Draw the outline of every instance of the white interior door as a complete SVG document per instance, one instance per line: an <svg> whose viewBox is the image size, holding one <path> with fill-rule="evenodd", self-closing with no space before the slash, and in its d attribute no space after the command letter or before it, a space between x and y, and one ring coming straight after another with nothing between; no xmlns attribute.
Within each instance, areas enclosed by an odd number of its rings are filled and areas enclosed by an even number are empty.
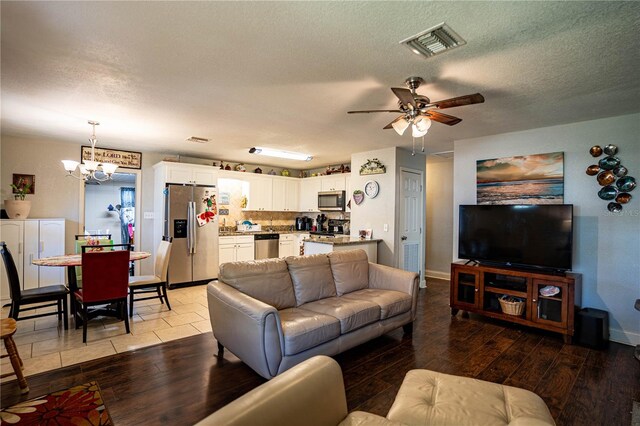
<svg viewBox="0 0 640 426"><path fill-rule="evenodd" d="M402 169L401 174L400 203L399 244L399 267L402 269L419 273L422 281L423 272L421 268L424 239L422 234L423 226L423 175L421 172L406 170Z"/></svg>

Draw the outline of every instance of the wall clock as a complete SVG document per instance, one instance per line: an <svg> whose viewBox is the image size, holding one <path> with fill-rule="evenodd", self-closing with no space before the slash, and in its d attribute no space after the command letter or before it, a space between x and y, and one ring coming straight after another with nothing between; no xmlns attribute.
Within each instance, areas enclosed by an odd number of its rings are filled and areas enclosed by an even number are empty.
<svg viewBox="0 0 640 426"><path fill-rule="evenodd" d="M367 182L366 182L364 190L365 194L370 198L374 198L378 195L379 191L379 185L377 181L372 180Z"/></svg>

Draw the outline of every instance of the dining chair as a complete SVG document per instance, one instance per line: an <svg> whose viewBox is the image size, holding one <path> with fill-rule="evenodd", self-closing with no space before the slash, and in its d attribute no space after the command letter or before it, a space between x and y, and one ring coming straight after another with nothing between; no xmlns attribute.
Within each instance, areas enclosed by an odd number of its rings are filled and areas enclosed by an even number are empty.
<svg viewBox="0 0 640 426"><path fill-rule="evenodd" d="M5 267L9 286L11 302L10 308L9 317L17 321L36 318L53 315L58 315L58 321L63 321L64 329L68 329L68 311L67 296L70 290L64 285L51 285L32 289L22 290L16 266L12 256L5 242L3 240L0 244L0 250ZM19 317L20 312L46 308L52 306L56 306L57 310L27 316Z"/></svg>
<svg viewBox="0 0 640 426"><path fill-rule="evenodd" d="M75 236L75 240L86 240L87 238L88 237L100 239L104 239L111 240L112 238L112 234L76 234Z"/></svg>
<svg viewBox="0 0 640 426"><path fill-rule="evenodd" d="M83 328L83 342L86 343L87 333L87 324L89 320L99 315L114 316L125 321L126 334L130 333L129 323L127 314L128 274L130 256L129 249L130 244L118 244L120 245L96 246L82 246L82 265L83 287L74 291L76 327L82 322ZM105 248L101 251L88 251L100 247ZM105 309L103 305L114 305ZM102 305L104 308L95 308Z"/></svg>
<svg viewBox="0 0 640 426"><path fill-rule="evenodd" d="M130 302L129 315L133 317L133 309L134 301L141 301L159 298L161 303L165 303L170 311L171 309L167 293L168 281L168 268L172 244L172 237L164 237L157 249L154 267L154 275L133 276L129 278L129 298ZM152 294L153 292L154 296L148 296L135 298L136 295Z"/></svg>

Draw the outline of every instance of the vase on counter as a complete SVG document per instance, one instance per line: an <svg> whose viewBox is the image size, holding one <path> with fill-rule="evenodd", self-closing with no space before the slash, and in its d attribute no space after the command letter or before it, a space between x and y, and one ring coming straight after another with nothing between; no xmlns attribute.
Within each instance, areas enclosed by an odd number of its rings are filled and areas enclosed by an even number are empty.
<svg viewBox="0 0 640 426"><path fill-rule="evenodd" d="M8 199L4 201L4 207L10 219L24 219L28 218L31 206L31 200L22 200Z"/></svg>

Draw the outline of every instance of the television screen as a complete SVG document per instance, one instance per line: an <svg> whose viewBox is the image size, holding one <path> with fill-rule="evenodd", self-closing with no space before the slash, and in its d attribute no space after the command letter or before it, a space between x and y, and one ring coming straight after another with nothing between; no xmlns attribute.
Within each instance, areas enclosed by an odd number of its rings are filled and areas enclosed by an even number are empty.
<svg viewBox="0 0 640 426"><path fill-rule="evenodd" d="M509 266L518 266L533 267L554 270L570 270L572 266L572 233L573 205L459 205L459 235L458 258L478 261L482 263L492 263Z"/></svg>

